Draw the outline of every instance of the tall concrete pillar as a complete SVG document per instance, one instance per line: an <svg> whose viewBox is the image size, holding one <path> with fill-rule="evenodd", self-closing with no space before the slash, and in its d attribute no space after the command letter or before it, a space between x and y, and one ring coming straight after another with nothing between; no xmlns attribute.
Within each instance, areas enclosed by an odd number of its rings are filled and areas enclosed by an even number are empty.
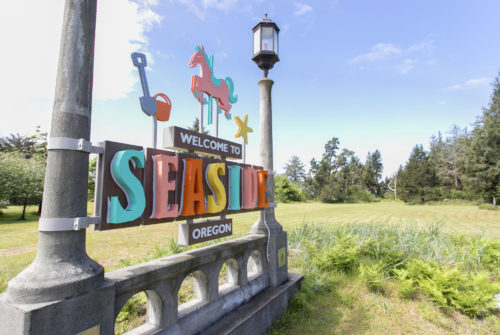
<svg viewBox="0 0 500 335"><path fill-rule="evenodd" d="M33 263L8 283L7 300L15 304L32 304L67 298L92 290L104 281L104 268L87 256L85 247L86 229L58 231L56 218L78 218L87 216L87 191L89 154L81 151L56 149L48 151L41 220L51 221L56 229L40 229L37 254ZM96 0L67 0L65 6L56 87L49 142L52 137L90 140L91 108L96 12Z"/></svg>
<svg viewBox="0 0 500 335"><path fill-rule="evenodd" d="M48 153L43 200L42 215L39 222L39 237L37 254L33 263L8 283L7 292L0 295L0 335L20 334L33 335L83 334L114 334L114 302L115 294L113 284L104 280L104 268L88 257L85 247L86 229L73 230L74 223L88 222L87 205L88 153L79 150L79 146L74 144L89 140L91 120L91 102L96 14L96 0L66 0L61 41L54 106L49 141L51 147Z"/></svg>
<svg viewBox="0 0 500 335"><path fill-rule="evenodd" d="M250 233L264 234L268 235L269 240L269 244L266 257L268 263L268 267L271 286L276 287L288 279L287 262L287 238L286 233L276 219L274 209L276 205L274 201L274 184L273 179L274 175L273 158L272 114L272 106L271 91L274 83L271 79L264 77L258 83L260 90L260 162L264 169L269 171L266 196L270 203L270 206L259 213L259 218L252 227Z"/></svg>

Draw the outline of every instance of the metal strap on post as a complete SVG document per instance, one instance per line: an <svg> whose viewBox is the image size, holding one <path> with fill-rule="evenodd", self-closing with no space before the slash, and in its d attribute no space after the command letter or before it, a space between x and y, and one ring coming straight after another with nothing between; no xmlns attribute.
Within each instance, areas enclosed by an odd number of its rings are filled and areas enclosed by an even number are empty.
<svg viewBox="0 0 500 335"><path fill-rule="evenodd" d="M87 153L102 154L104 153L104 148L100 146L93 146L91 142L84 139L79 139L63 137L51 137L48 139L47 150L67 150L82 151Z"/></svg>
<svg viewBox="0 0 500 335"><path fill-rule="evenodd" d="M98 217L93 217L85 216L87 217L65 218L40 218L38 231L65 231L78 230L87 228L90 224L100 224L102 218Z"/></svg>
<svg viewBox="0 0 500 335"><path fill-rule="evenodd" d="M85 216L87 217L65 218L40 218L38 231L68 231L84 229L93 224L100 224L100 217L93 217ZM84 139L79 139L64 137L49 137L47 145L47 150L66 150L81 151L86 153L103 154L105 149L101 146L93 146L91 142Z"/></svg>

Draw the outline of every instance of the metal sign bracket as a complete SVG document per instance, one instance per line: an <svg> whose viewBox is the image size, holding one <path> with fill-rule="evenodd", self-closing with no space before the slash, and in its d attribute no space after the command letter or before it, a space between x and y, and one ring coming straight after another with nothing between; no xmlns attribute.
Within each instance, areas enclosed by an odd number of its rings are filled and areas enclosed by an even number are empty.
<svg viewBox="0 0 500 335"><path fill-rule="evenodd" d="M87 217L65 218L40 218L38 231L64 231L79 230L87 228L90 225L100 224L102 218L98 217L93 217L85 216Z"/></svg>
<svg viewBox="0 0 500 335"><path fill-rule="evenodd" d="M104 153L104 148L101 146L93 146L91 142L84 139L79 139L64 137L51 137L48 139L47 150L67 150L82 151L87 153L102 154Z"/></svg>

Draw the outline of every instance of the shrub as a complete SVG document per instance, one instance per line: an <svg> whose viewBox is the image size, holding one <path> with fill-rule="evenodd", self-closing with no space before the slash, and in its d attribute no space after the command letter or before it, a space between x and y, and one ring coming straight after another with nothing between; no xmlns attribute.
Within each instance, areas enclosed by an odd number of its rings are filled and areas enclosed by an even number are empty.
<svg viewBox="0 0 500 335"><path fill-rule="evenodd" d="M359 261L357 256L359 255L359 246L355 245L352 239L346 238L337 242L334 246L327 248L320 252L315 253L312 259L313 264L321 271L326 272L330 272L351 273L359 267Z"/></svg>
<svg viewBox="0 0 500 335"><path fill-rule="evenodd" d="M492 204L482 203L478 205L479 210L480 209L487 210L498 210L498 207L496 208L493 207Z"/></svg>
<svg viewBox="0 0 500 335"><path fill-rule="evenodd" d="M371 291L378 292L383 291L383 287L385 279L384 272L385 264L382 262L378 262L372 265L368 265L360 264L360 274L361 278L365 281L368 287Z"/></svg>
<svg viewBox="0 0 500 335"><path fill-rule="evenodd" d="M274 177L275 197L276 201L285 203L295 201L304 201L305 199L303 192L298 185L293 183L289 181L287 175L277 175Z"/></svg>
<svg viewBox="0 0 500 335"><path fill-rule="evenodd" d="M346 201L347 202L355 203L362 202L377 202L381 200L377 197L367 189L363 187L357 187L353 189L352 193Z"/></svg>
<svg viewBox="0 0 500 335"><path fill-rule="evenodd" d="M445 268L433 262L424 262L417 259L413 259L409 261L406 269L396 270L397 276L402 285L399 295L405 298L413 297L420 292L425 293L439 308L454 308L471 317L483 317L494 312L495 302L492 300L494 295L500 288L499 284L490 281L486 272L472 273L461 273L457 267Z"/></svg>
<svg viewBox="0 0 500 335"><path fill-rule="evenodd" d="M415 299L421 296L425 296L440 308L455 309L470 317L484 317L495 313L493 297L500 291L500 242L488 240L481 236L453 236L442 233L440 225L433 225L425 229L392 225L362 224L328 227L304 224L290 231L289 235L290 247L302 249L299 255L306 279L312 294L329 289L333 283L336 273L355 274L358 268L360 277L371 291L378 292L383 291L385 282L390 279L397 281L399 288L398 295L404 299Z"/></svg>

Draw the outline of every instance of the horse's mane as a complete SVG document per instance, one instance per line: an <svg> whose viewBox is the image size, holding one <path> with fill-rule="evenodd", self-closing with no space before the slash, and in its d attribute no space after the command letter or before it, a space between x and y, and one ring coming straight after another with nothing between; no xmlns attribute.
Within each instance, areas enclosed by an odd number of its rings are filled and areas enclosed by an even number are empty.
<svg viewBox="0 0 500 335"><path fill-rule="evenodd" d="M213 68L208 56L204 50L201 46L195 46L195 51L203 53L205 60L210 69L210 70L213 75Z"/></svg>
<svg viewBox="0 0 500 335"><path fill-rule="evenodd" d="M221 85L222 79L217 78L214 76L213 65L208 56L204 50L205 49L201 46L195 46L195 51L198 52L202 53L209 68L211 73L211 79L213 83L217 86L219 86Z"/></svg>

